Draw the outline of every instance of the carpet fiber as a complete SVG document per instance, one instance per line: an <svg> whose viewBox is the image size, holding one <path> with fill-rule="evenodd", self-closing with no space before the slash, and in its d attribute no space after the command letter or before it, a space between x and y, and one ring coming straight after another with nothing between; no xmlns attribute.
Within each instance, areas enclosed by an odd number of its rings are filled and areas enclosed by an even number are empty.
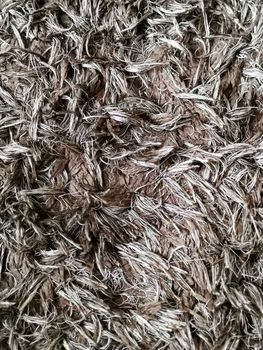
<svg viewBox="0 0 263 350"><path fill-rule="evenodd" d="M262 206L263 130L262 122L263 88L263 6L260 0L0 0L0 339L0 350L125 350L226 350L263 350L263 277Z"/></svg>

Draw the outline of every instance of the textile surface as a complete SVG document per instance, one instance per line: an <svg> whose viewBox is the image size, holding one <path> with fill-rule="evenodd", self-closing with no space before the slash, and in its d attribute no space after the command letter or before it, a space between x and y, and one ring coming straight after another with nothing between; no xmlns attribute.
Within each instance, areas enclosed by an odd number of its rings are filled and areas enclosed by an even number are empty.
<svg viewBox="0 0 263 350"><path fill-rule="evenodd" d="M262 209L263 127L262 123L263 63L263 6L260 0L0 0L0 346L0 350L86 350L90 349L213 350L263 350L263 280Z"/></svg>

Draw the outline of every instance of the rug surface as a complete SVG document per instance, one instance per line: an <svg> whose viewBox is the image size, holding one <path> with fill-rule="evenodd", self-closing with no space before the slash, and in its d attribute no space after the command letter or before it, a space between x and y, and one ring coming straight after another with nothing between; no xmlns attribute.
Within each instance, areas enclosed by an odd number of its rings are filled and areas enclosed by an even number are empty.
<svg viewBox="0 0 263 350"><path fill-rule="evenodd" d="M0 0L0 350L107 350L222 350L263 349L263 233L262 229L263 127L262 119L263 93L263 6L260 0Z"/></svg>

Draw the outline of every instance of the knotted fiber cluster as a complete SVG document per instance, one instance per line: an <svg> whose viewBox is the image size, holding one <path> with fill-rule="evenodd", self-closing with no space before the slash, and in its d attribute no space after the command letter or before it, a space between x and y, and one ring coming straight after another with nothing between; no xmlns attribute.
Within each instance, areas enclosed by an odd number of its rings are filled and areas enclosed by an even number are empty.
<svg viewBox="0 0 263 350"><path fill-rule="evenodd" d="M0 345L0 350L230 350L263 350L263 283L262 204L263 130L262 117L263 89L263 3L258 0L0 0Z"/></svg>

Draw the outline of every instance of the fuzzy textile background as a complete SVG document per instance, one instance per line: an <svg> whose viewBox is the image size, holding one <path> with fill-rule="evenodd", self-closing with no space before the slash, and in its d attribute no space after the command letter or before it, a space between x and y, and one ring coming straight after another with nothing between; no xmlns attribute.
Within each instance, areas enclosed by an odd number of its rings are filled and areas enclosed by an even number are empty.
<svg viewBox="0 0 263 350"><path fill-rule="evenodd" d="M263 349L263 254L262 209L263 129L262 125L263 83L263 6L260 0L0 0L0 339L0 350L93 350L97 349L122 350L222 350Z"/></svg>

